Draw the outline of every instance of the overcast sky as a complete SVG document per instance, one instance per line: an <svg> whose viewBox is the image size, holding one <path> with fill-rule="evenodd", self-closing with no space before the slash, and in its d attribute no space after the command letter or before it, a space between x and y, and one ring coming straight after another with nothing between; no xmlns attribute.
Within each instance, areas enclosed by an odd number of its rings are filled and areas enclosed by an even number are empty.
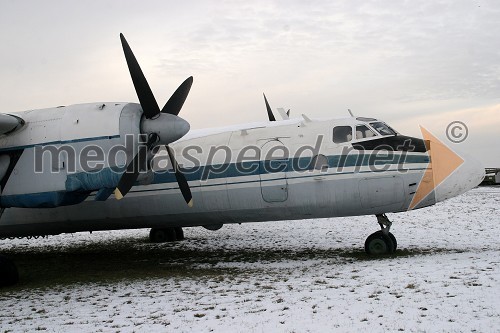
<svg viewBox="0 0 500 333"><path fill-rule="evenodd" d="M0 0L0 113L95 101L137 101L122 52L118 33L124 33L138 59L161 106L184 79L193 74L194 86L181 114L194 128L215 127L267 119L262 93L266 93L272 107L291 108L292 117L304 113L310 117L346 117L348 107L357 115L381 118L404 134L420 136L418 125L423 125L454 148L474 154L487 166L500 166L500 2L492 0L414 1L313 1L117 1L42 1ZM469 126L469 137L463 144L446 142L445 129L449 122L461 120Z"/></svg>

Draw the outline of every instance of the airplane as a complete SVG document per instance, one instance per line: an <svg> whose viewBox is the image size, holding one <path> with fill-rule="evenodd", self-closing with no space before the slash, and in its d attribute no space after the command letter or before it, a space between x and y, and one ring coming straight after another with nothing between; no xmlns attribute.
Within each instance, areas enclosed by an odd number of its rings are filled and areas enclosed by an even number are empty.
<svg viewBox="0 0 500 333"><path fill-rule="evenodd" d="M182 83L162 109L158 106L140 66L124 36L120 34L125 59L140 103L102 102L65 106L0 115L0 237L4 239L15 237L34 237L87 231L150 228L149 238L153 242L175 241L184 239L183 228L201 226L211 230L219 230L224 224L366 215L374 215L381 229L367 236L364 250L370 255L392 254L397 248L396 238L390 231L392 223L386 214L427 207L470 190L481 182L484 176L484 168L473 158L464 158L457 169L438 183L433 184L441 167L449 164L449 160L430 154L444 147L438 140L425 140L400 134L383 121L375 118L352 116L338 119L312 119L305 115L278 121L268 121L218 128L191 130L188 122L178 116L193 83L191 76ZM14 262L0 256L0 285L17 283L18 277ZM265 99L268 115L273 113Z"/></svg>

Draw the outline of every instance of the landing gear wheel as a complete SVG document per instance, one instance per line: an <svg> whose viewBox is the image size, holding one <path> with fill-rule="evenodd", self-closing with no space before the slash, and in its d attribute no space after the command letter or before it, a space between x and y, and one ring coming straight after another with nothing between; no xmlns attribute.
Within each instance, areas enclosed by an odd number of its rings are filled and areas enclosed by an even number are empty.
<svg viewBox="0 0 500 333"><path fill-rule="evenodd" d="M397 247L397 241L394 235L390 232L389 231L388 235L392 242L393 243L394 251L396 251ZM381 231L374 232L377 233L383 233L383 231L379 230Z"/></svg>
<svg viewBox="0 0 500 333"><path fill-rule="evenodd" d="M169 242L173 242L177 240L176 231L174 228L166 228L164 229L166 236L166 241Z"/></svg>
<svg viewBox="0 0 500 333"><path fill-rule="evenodd" d="M176 239L177 241L181 241L185 239L184 234L182 227L176 227L174 228L176 235Z"/></svg>
<svg viewBox="0 0 500 333"><path fill-rule="evenodd" d="M164 229L159 229L153 228L150 230L149 237L150 241L154 243L162 243L167 241L167 237L166 233Z"/></svg>
<svg viewBox="0 0 500 333"><path fill-rule="evenodd" d="M372 255L379 255L390 254L394 252L394 244L390 236L385 235L382 231L378 231L368 236L365 242L365 250L367 254Z"/></svg>
<svg viewBox="0 0 500 333"><path fill-rule="evenodd" d="M163 228L161 229L153 228L150 230L149 237L151 242L155 243L172 242L185 239L184 238L184 234L182 228L178 227L174 227L176 228Z"/></svg>
<svg viewBox="0 0 500 333"><path fill-rule="evenodd" d="M11 260L6 257L0 255L0 287L6 286L10 286L15 284L19 281L19 277L18 273L17 268L12 260Z"/></svg>
<svg viewBox="0 0 500 333"><path fill-rule="evenodd" d="M397 241L394 235L390 232L389 231L388 235L390 238L392 242L394 247L393 251L395 252L397 248Z"/></svg>

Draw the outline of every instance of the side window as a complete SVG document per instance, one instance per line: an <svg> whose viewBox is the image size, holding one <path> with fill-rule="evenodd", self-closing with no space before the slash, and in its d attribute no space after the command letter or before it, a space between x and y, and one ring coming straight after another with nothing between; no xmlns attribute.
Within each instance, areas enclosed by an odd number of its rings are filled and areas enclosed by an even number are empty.
<svg viewBox="0 0 500 333"><path fill-rule="evenodd" d="M356 139L360 139L372 137L376 135L374 132L365 125L360 125L356 126Z"/></svg>
<svg viewBox="0 0 500 333"><path fill-rule="evenodd" d="M352 140L352 127L350 126L337 126L333 128L333 142L336 143L341 143L348 142Z"/></svg>
<svg viewBox="0 0 500 333"><path fill-rule="evenodd" d="M396 135L397 133L391 128L386 124L382 122L374 122L369 124L379 133L384 136L389 135Z"/></svg>

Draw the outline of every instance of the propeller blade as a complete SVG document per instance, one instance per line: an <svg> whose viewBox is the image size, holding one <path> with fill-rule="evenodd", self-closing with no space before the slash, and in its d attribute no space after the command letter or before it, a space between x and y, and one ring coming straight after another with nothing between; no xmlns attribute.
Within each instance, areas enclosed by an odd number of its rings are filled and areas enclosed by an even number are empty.
<svg viewBox="0 0 500 333"><path fill-rule="evenodd" d="M185 80L177 89L172 95L166 103L161 111L163 113L167 113L175 115L178 115L187 97L191 87L193 83L193 77L191 76Z"/></svg>
<svg viewBox="0 0 500 333"><path fill-rule="evenodd" d="M174 169L176 179L178 183L179 187L180 190L185 200L189 207L193 207L193 202L192 195L190 189L190 188L184 175L180 172L179 167L176 160L175 159L174 153L170 147L166 145L166 147L169 157Z"/></svg>
<svg viewBox="0 0 500 333"><path fill-rule="evenodd" d="M160 110L149 85L140 67L138 62L124 36L121 33L120 36L122 46L133 83L142 108L145 115L148 119L152 118L159 114Z"/></svg>
<svg viewBox="0 0 500 333"><path fill-rule="evenodd" d="M269 121L276 121L276 120L274 116L271 108L269 104L265 95L266 94L262 94L264 95L264 98L267 110Z"/></svg>
<svg viewBox="0 0 500 333"><path fill-rule="evenodd" d="M137 179L141 170L146 170L146 164L148 160L148 155L147 153L153 143L155 143L157 139L157 135L150 135L146 144L141 144L137 153L133 160L129 163L116 188L114 191L115 197L118 200L122 199L129 191Z"/></svg>
<svg viewBox="0 0 500 333"><path fill-rule="evenodd" d="M120 179L119 183L114 191L115 198L118 200L122 199L129 191L138 178L140 172L141 166L144 166L144 163L147 162L147 146L141 145L138 152L134 158L129 164L125 172Z"/></svg>

